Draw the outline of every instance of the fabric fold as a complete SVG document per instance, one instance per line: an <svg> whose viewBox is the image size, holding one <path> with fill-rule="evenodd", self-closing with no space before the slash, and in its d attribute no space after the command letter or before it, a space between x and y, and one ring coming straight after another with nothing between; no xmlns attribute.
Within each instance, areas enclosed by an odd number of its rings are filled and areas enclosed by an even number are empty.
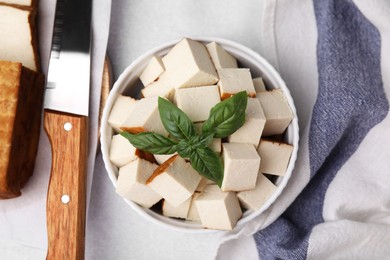
<svg viewBox="0 0 390 260"><path fill-rule="evenodd" d="M318 94L312 110L309 133L307 138L309 163L305 169L310 176L310 181L302 191L296 190L300 194L279 218L269 226L254 235L261 259L306 259L309 243L317 243L310 239L313 228L324 222L323 213L324 202L328 188L342 167L357 150L369 131L387 117L389 106L382 81L381 68L381 38L378 30L360 11L352 1L313 0L318 36L316 57L318 70ZM330 258L332 253L328 252ZM348 237L343 238L348 241Z"/></svg>

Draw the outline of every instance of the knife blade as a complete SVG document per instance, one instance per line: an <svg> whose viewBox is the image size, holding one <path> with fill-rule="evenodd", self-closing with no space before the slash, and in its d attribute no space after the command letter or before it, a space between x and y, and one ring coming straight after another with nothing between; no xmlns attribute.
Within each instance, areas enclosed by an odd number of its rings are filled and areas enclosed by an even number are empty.
<svg viewBox="0 0 390 260"><path fill-rule="evenodd" d="M86 180L88 140L88 122L91 52L91 32L92 0L57 0L52 43L44 102L44 128L50 142L52 153L52 164L47 196L47 220L48 248L47 259L84 259L85 240Z"/></svg>

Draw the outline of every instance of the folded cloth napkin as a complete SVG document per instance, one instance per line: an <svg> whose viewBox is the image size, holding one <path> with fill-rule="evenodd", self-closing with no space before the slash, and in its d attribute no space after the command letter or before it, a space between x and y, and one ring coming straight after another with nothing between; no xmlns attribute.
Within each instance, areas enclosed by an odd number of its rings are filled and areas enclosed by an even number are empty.
<svg viewBox="0 0 390 260"><path fill-rule="evenodd" d="M302 130L298 160L289 184L280 198L267 212L266 217L257 220L260 231L254 234L259 257L265 259L390 259L390 159L390 144L388 136L390 132L389 102L390 88L389 70L390 66L389 50L390 44L390 3L385 1L341 0L266 0L264 4L263 29L264 55L280 72L291 92L296 104ZM227 248L228 243L221 248Z"/></svg>
<svg viewBox="0 0 390 260"><path fill-rule="evenodd" d="M254 234L259 257L265 259L390 259L390 181L390 142L388 136L390 132L389 102L390 88L389 70L390 66L390 5L388 1L338 0L266 0L264 4L263 23L263 54L279 71L289 87L297 108L301 131L300 149L295 169L288 185L274 205L261 218L254 221L260 231ZM231 242L221 246L218 256L222 259L221 252L232 246ZM233 238L239 238L243 234L237 233Z"/></svg>

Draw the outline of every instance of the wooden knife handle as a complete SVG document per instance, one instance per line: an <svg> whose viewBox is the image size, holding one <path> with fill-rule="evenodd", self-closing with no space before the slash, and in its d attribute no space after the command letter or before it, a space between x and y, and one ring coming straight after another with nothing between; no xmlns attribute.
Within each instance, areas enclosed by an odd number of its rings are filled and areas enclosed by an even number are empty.
<svg viewBox="0 0 390 260"><path fill-rule="evenodd" d="M87 155L88 133L88 118L84 116L72 115L50 110L44 110L44 127L50 141L52 150L52 164L47 199L47 216L48 250L47 259L51 260L70 259L84 259L85 239L86 193L86 177Z"/></svg>

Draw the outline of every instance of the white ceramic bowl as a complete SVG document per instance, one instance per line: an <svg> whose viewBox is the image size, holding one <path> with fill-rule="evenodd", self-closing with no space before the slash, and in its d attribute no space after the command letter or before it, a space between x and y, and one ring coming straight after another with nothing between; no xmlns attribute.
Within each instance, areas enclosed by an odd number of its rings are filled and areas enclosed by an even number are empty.
<svg viewBox="0 0 390 260"><path fill-rule="evenodd" d="M227 40L219 38L202 38L191 38L206 43L214 41L218 43L238 60L240 67L250 68L251 73L253 78L262 76L268 88L280 88L284 93L295 116L288 128L286 132L284 142L294 145L294 147L285 176L276 178L275 183L277 189L264 205L258 211L245 211L242 217L238 222L235 229L241 228L247 223L264 212L278 197L282 192L288 181L292 173L296 159L298 147L299 132L295 106L289 91L285 83L275 69L263 58L258 54L250 49L240 44ZM109 160L109 148L113 131L107 121L109 114L114 103L119 94L129 95L138 98L142 87L138 77L143 69L148 63L154 54L163 55L167 53L181 39L178 39L155 48L142 55L129 66L125 70L119 77L109 95L103 112L101 132L101 147L104 163L110 179L115 187L117 182L118 170ZM199 224L187 221L170 218L161 215L151 210L139 206L135 203L125 199L128 204L139 214L154 223L178 230L189 232L198 232L202 233L211 232L219 232L214 230L205 229Z"/></svg>

